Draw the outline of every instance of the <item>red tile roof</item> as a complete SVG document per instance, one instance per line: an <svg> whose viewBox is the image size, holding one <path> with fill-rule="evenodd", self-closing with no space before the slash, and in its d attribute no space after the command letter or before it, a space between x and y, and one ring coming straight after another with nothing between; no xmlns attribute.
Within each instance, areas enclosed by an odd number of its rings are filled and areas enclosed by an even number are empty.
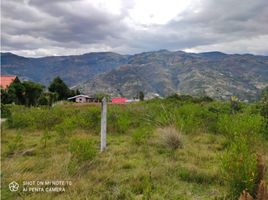
<svg viewBox="0 0 268 200"><path fill-rule="evenodd" d="M128 99L127 98L117 97L116 98L112 98L112 103L126 103Z"/></svg>
<svg viewBox="0 0 268 200"><path fill-rule="evenodd" d="M0 79L0 87L4 89L5 89L15 80L17 76L1 76Z"/></svg>

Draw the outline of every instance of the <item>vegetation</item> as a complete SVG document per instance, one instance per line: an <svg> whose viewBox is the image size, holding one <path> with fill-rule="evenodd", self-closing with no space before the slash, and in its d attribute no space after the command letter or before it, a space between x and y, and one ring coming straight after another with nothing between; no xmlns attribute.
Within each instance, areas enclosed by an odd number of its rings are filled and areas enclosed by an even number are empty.
<svg viewBox="0 0 268 200"><path fill-rule="evenodd" d="M6 113L4 104L15 104L29 106L27 107L34 106L52 106L52 104L58 100L66 100L68 97L80 94L80 90L70 90L66 84L59 78L61 77L56 77L50 85L48 89L50 90L48 91L45 90L45 86L31 81L25 81L21 82L17 79L6 89L1 89L1 112Z"/></svg>
<svg viewBox="0 0 268 200"><path fill-rule="evenodd" d="M8 120L2 125L2 198L7 199L107 199L236 199L243 190L247 189L250 193L256 186L256 153L262 155L266 166L268 166L267 118L263 113L263 101L253 104L239 103L239 109L235 109L230 101L215 101L207 97L197 98L186 96L173 95L165 99L155 99L122 105L108 104L107 151L99 153L100 111L100 104L63 104L50 107L27 107L20 105L5 105ZM7 184L14 180L21 184L24 180L72 180L72 185L67 187L66 192L58 193L46 193L10 192ZM263 180L268 181L267 173Z"/></svg>
<svg viewBox="0 0 268 200"><path fill-rule="evenodd" d="M69 89L69 88L60 77L56 77L56 79L55 77L49 86L48 89L49 91L57 94L57 100L66 100L68 97L79 94L81 92L77 91L73 91Z"/></svg>

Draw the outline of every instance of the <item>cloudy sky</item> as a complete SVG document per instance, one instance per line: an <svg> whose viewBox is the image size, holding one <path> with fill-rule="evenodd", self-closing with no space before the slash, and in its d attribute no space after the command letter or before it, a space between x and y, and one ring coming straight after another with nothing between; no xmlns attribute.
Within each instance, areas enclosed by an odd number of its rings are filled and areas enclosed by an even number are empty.
<svg viewBox="0 0 268 200"><path fill-rule="evenodd" d="M5 52L9 51L19 55L37 57L51 55L61 55L80 54L95 51L112 51L124 54L131 54L161 49L174 50L182 50L190 52L221 51L228 53L248 53L268 55L268 0L262 0L2 0L1 11L1 50Z"/></svg>

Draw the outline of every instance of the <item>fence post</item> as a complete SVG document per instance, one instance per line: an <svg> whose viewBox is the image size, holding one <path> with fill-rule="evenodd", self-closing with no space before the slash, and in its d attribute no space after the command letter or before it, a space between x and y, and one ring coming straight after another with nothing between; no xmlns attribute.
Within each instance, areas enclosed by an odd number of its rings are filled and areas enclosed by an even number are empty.
<svg viewBox="0 0 268 200"><path fill-rule="evenodd" d="M106 137L107 121L107 102L105 96L102 100L101 113L101 149L100 147L101 152L105 150L106 148Z"/></svg>

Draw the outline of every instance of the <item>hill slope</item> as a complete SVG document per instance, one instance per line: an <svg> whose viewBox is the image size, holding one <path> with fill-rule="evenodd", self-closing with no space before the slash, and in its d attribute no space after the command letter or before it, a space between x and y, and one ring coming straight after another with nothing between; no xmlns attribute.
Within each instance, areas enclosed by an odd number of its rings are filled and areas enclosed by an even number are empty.
<svg viewBox="0 0 268 200"><path fill-rule="evenodd" d="M80 85L79 88L86 93L105 92L115 95L123 95L129 97L135 96L139 91L143 91L148 96L157 93L162 96L165 96L174 93L179 93L195 95L207 95L216 98L227 98L231 95L237 95L242 99L246 99L250 100L255 98L259 90L268 85L268 56L240 55L229 55L218 52L214 52L197 54L193 54L182 52L157 51L139 54L130 57L128 63L103 74L98 75L92 80L90 80Z"/></svg>
<svg viewBox="0 0 268 200"><path fill-rule="evenodd" d="M72 86L84 81L89 80L97 74L109 71L115 67L119 65L123 64L127 62L127 56L120 55L115 53L107 52L102 53L90 53L82 55L72 56L55 56L39 58L26 58L22 57L9 53L1 53L1 64L2 74L14 74L24 79L29 79L47 85L54 77L59 76L70 86Z"/></svg>

